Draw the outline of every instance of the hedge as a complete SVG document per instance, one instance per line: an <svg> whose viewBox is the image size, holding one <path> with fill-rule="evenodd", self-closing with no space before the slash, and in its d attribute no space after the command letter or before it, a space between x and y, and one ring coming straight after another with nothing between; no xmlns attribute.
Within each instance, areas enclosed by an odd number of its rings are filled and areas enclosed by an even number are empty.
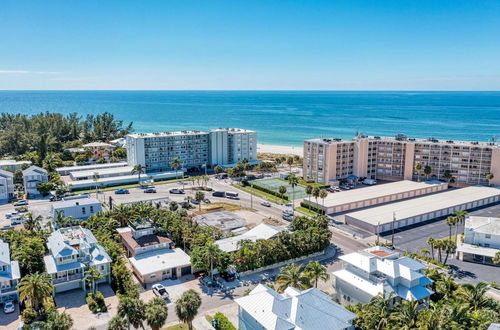
<svg viewBox="0 0 500 330"><path fill-rule="evenodd" d="M288 196L262 186L260 186L254 183L252 183L251 187L277 197L285 200L289 200ZM246 186L250 186L247 181L242 183Z"/></svg>
<svg viewBox="0 0 500 330"><path fill-rule="evenodd" d="M215 329L220 330L237 330L237 329L229 320L225 315L219 312L217 312L214 316L214 318L216 321Z"/></svg>
<svg viewBox="0 0 500 330"><path fill-rule="evenodd" d="M324 215L325 213L326 212L322 209L318 207L308 203L304 201L303 200L300 204L300 206L307 209L317 213L321 215Z"/></svg>

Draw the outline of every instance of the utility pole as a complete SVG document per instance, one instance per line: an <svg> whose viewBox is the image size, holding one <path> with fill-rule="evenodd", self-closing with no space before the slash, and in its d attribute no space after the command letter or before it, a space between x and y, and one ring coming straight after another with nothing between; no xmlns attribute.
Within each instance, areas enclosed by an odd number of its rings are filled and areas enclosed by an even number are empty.
<svg viewBox="0 0 500 330"><path fill-rule="evenodd" d="M394 226L396 218L395 212L393 212L392 230L391 242L393 249L394 247Z"/></svg>
<svg viewBox="0 0 500 330"><path fill-rule="evenodd" d="M377 227L377 236L376 245L378 246L380 242L379 240L380 238L380 222L379 220Z"/></svg>
<svg viewBox="0 0 500 330"><path fill-rule="evenodd" d="M250 184L251 190L250 189L251 201L251 209L253 209L253 184Z"/></svg>

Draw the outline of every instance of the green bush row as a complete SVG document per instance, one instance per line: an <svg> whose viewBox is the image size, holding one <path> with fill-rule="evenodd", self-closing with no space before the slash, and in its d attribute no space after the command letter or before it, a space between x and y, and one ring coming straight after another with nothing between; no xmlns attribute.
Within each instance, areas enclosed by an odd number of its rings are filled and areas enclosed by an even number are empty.
<svg viewBox="0 0 500 330"><path fill-rule="evenodd" d="M321 215L324 215L325 213L325 211L318 207L308 203L304 201L303 200L300 204L300 206L307 209L317 213Z"/></svg>
<svg viewBox="0 0 500 330"><path fill-rule="evenodd" d="M285 200L289 200L288 196L262 186L252 183L252 187L256 189L264 192L277 197ZM246 186L249 186L248 182L246 182L242 183Z"/></svg>

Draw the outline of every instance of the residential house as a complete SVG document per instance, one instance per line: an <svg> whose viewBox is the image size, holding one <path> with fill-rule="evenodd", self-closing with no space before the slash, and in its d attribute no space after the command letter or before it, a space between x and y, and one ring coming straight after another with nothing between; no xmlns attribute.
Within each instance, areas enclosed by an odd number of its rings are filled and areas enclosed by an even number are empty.
<svg viewBox="0 0 500 330"><path fill-rule="evenodd" d="M470 261L488 264L493 264L492 260L495 255L500 252L500 218L496 217L491 217L469 216L465 221L464 237L463 242L458 244L457 249L457 257L461 260Z"/></svg>
<svg viewBox="0 0 500 330"><path fill-rule="evenodd" d="M110 144L101 142L94 142L83 145L83 149L84 148L91 151L91 159L93 160L97 160L101 158L108 159L111 157L112 150L114 149L114 146Z"/></svg>
<svg viewBox="0 0 500 330"><path fill-rule="evenodd" d="M11 260L10 253L9 244L5 242L0 239L0 303L10 300L20 300L17 291L17 285L20 278L20 270L18 261L14 260Z"/></svg>
<svg viewBox="0 0 500 330"><path fill-rule="evenodd" d="M175 248L173 243L169 238L155 234L155 229L148 219L140 218L129 220L129 226L116 229L121 237L122 242L127 251L128 259L136 276L143 285L171 278L187 275L192 273L190 258L181 248Z"/></svg>
<svg viewBox="0 0 500 330"><path fill-rule="evenodd" d="M85 196L77 196L73 197L67 197L60 201L52 203L51 208L51 217L56 218L59 211L63 212L63 217L72 217L76 219L80 219L84 220L93 215L97 213L102 211L102 207L100 203L97 199Z"/></svg>
<svg viewBox="0 0 500 330"><path fill-rule="evenodd" d="M101 273L102 277L97 283L110 283L110 267L111 259L102 246L97 244L97 240L91 231L80 226L75 226L58 229L51 234L48 239L47 246L50 254L44 257L45 266L47 273L51 276L54 287L54 292L57 293L79 288L86 290L85 281L85 272L91 267L96 269Z"/></svg>
<svg viewBox="0 0 500 330"><path fill-rule="evenodd" d="M3 159L1 160L0 161L0 169L5 170L10 172L14 172L18 170L21 170L28 167L32 164L31 161L20 161L9 159Z"/></svg>
<svg viewBox="0 0 500 330"><path fill-rule="evenodd" d="M29 197L33 197L41 195L37 188L38 183L48 182L48 172L44 169L34 165L22 171L23 177L23 183L25 192Z"/></svg>
<svg viewBox="0 0 500 330"><path fill-rule="evenodd" d="M262 240L271 239L277 236L278 234L286 229L285 227L275 226L261 223L247 232L240 235L235 236L222 239L215 241L215 245L216 243L222 251L228 252L232 252L237 251L239 247L238 243L243 240L249 240L255 242L258 240Z"/></svg>
<svg viewBox="0 0 500 330"><path fill-rule="evenodd" d="M0 203L6 203L12 199L15 195L15 186L13 182L13 173L8 171L2 170L0 170Z"/></svg>
<svg viewBox="0 0 500 330"><path fill-rule="evenodd" d="M344 268L333 273L333 285L336 291L337 299L343 304L367 303L374 297L380 294L387 298L392 295L391 305L402 300L416 301L427 306L430 295L434 292L427 287L432 281L423 274L424 265L408 257L400 257L399 253L384 247L376 246L356 252L347 254L339 257L343 262Z"/></svg>
<svg viewBox="0 0 500 330"><path fill-rule="evenodd" d="M238 305L238 317L239 321L238 328L244 330L256 330L265 329L269 330L314 329L334 330L341 329L354 329L352 322L358 316L331 300L331 297L317 289L313 288L301 291L292 287L288 287L283 294L279 294L269 287L260 284L247 295L235 300Z"/></svg>

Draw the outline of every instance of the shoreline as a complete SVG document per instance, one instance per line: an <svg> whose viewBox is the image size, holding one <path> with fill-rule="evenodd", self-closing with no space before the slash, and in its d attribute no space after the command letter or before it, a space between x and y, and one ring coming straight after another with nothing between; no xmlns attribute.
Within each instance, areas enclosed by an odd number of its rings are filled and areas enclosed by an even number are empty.
<svg viewBox="0 0 500 330"><path fill-rule="evenodd" d="M274 145L270 144L264 144L261 143L257 144L257 153L267 153L284 154L288 154L297 155L301 157L303 157L303 147L289 146Z"/></svg>

